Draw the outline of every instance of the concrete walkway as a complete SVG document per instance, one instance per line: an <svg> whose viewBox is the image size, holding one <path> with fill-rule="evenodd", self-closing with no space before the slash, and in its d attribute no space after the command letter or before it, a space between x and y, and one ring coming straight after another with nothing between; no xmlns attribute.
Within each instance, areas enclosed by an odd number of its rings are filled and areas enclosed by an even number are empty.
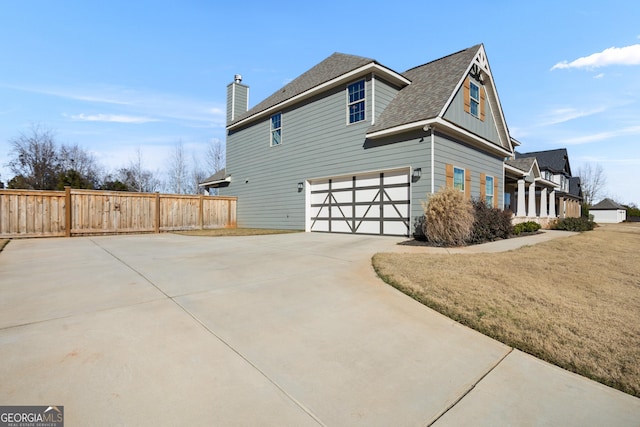
<svg viewBox="0 0 640 427"><path fill-rule="evenodd" d="M64 405L67 425L253 425L404 426L515 425L612 426L639 425L640 400L535 359L462 326L421 305L380 281L371 269L370 258L375 252L399 250L395 238L303 233L285 235L221 238L200 238L168 234L60 239L13 240L0 255L0 405Z"/></svg>

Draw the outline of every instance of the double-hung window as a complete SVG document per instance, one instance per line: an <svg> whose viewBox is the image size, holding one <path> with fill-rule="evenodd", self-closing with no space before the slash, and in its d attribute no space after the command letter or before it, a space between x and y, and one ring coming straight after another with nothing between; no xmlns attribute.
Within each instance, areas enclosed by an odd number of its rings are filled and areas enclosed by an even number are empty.
<svg viewBox="0 0 640 427"><path fill-rule="evenodd" d="M360 80L360 81L353 83L348 86L348 123L350 124L365 120L365 80Z"/></svg>
<svg viewBox="0 0 640 427"><path fill-rule="evenodd" d="M485 181L485 200L487 205L490 206L494 206L494 177L492 176L486 176Z"/></svg>
<svg viewBox="0 0 640 427"><path fill-rule="evenodd" d="M460 168L454 167L453 186L457 189L464 192L465 190L465 170Z"/></svg>
<svg viewBox="0 0 640 427"><path fill-rule="evenodd" d="M282 140L282 120L281 113L278 113L271 116L270 126L271 132L270 141L270 145L273 146L280 145Z"/></svg>
<svg viewBox="0 0 640 427"><path fill-rule="evenodd" d="M480 113L479 109L480 101L480 93L479 86L472 81L470 81L469 89L470 89L469 93L470 97L470 112L474 117L479 117Z"/></svg>

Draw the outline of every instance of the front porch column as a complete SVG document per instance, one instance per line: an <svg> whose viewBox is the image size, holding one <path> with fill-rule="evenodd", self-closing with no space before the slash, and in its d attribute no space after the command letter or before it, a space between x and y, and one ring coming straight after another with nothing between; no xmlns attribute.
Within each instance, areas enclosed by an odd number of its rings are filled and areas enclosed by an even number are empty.
<svg viewBox="0 0 640 427"><path fill-rule="evenodd" d="M548 192L547 188L543 188L541 191L540 202L540 217L548 217L547 201L548 199Z"/></svg>
<svg viewBox="0 0 640 427"><path fill-rule="evenodd" d="M518 180L517 197L517 206L516 217L526 217L527 215L526 211L525 196L525 181L522 179Z"/></svg>
<svg viewBox="0 0 640 427"><path fill-rule="evenodd" d="M554 218L558 215L556 213L555 194L555 190L552 190L549 196L549 217Z"/></svg>
<svg viewBox="0 0 640 427"><path fill-rule="evenodd" d="M559 200L559 207L558 205L559 212L559 216L562 220L563 219L566 217L566 208L565 199L564 197L560 197Z"/></svg>
<svg viewBox="0 0 640 427"><path fill-rule="evenodd" d="M529 186L528 212L527 213L529 217L536 217L536 206L535 187L535 183L531 183Z"/></svg>

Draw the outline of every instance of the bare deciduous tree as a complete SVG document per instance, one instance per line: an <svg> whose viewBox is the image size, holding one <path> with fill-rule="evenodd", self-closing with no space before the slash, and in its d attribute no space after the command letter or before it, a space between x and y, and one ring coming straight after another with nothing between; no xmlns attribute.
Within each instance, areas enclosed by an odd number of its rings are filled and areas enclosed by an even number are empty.
<svg viewBox="0 0 640 427"><path fill-rule="evenodd" d="M57 176L60 169L57 154L57 146L53 131L38 124L32 124L29 130L10 140L12 158L7 165L16 176L10 181L22 188L26 188L42 190L49 190L54 189L57 183Z"/></svg>
<svg viewBox="0 0 640 427"><path fill-rule="evenodd" d="M577 173L580 179L584 203L590 206L603 195L602 193L606 184L606 178L602 166L599 164L586 163L578 169Z"/></svg>
<svg viewBox="0 0 640 427"><path fill-rule="evenodd" d="M211 175L219 171L225 167L225 150L224 146L220 140L213 138L209 143L207 148L206 159L207 162L206 167L210 170Z"/></svg>
<svg viewBox="0 0 640 427"><path fill-rule="evenodd" d="M183 194L187 193L188 181L188 166L183 143L180 139L172 149L167 162L167 171L168 175L167 190L170 192L177 194Z"/></svg>
<svg viewBox="0 0 640 427"><path fill-rule="evenodd" d="M190 193L195 194L201 193L201 189L198 184L203 181L208 175L202 168L199 160L197 156L193 153L192 160L191 170L190 177Z"/></svg>
<svg viewBox="0 0 640 427"><path fill-rule="evenodd" d="M153 172L144 168L141 148L139 146L136 150L136 156L130 163L128 167L125 167L118 170L118 180L126 186L130 191L143 192L154 192L158 190L160 186L160 181Z"/></svg>
<svg viewBox="0 0 640 427"><path fill-rule="evenodd" d="M102 168L97 162L94 156L89 152L76 144L72 145L62 144L59 150L59 164L61 171L65 174L76 174L91 184L93 188L98 188L103 178L104 173Z"/></svg>

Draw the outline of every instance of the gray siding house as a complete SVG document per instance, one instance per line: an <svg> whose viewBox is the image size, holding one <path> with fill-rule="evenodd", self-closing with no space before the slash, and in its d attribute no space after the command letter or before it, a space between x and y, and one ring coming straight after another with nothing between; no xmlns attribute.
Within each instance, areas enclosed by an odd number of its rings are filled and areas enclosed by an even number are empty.
<svg viewBox="0 0 640 427"><path fill-rule="evenodd" d="M227 89L227 113L226 168L224 174L209 182L210 187L220 184L219 195L237 196L237 222L239 227L298 229L309 231L407 236L414 232L416 220L424 214L420 203L443 186L455 186L469 198L483 198L493 206L503 207L504 159L513 156L514 152L483 44L472 47L400 73L388 68L373 59L335 53L247 111L249 89L237 75Z"/></svg>

